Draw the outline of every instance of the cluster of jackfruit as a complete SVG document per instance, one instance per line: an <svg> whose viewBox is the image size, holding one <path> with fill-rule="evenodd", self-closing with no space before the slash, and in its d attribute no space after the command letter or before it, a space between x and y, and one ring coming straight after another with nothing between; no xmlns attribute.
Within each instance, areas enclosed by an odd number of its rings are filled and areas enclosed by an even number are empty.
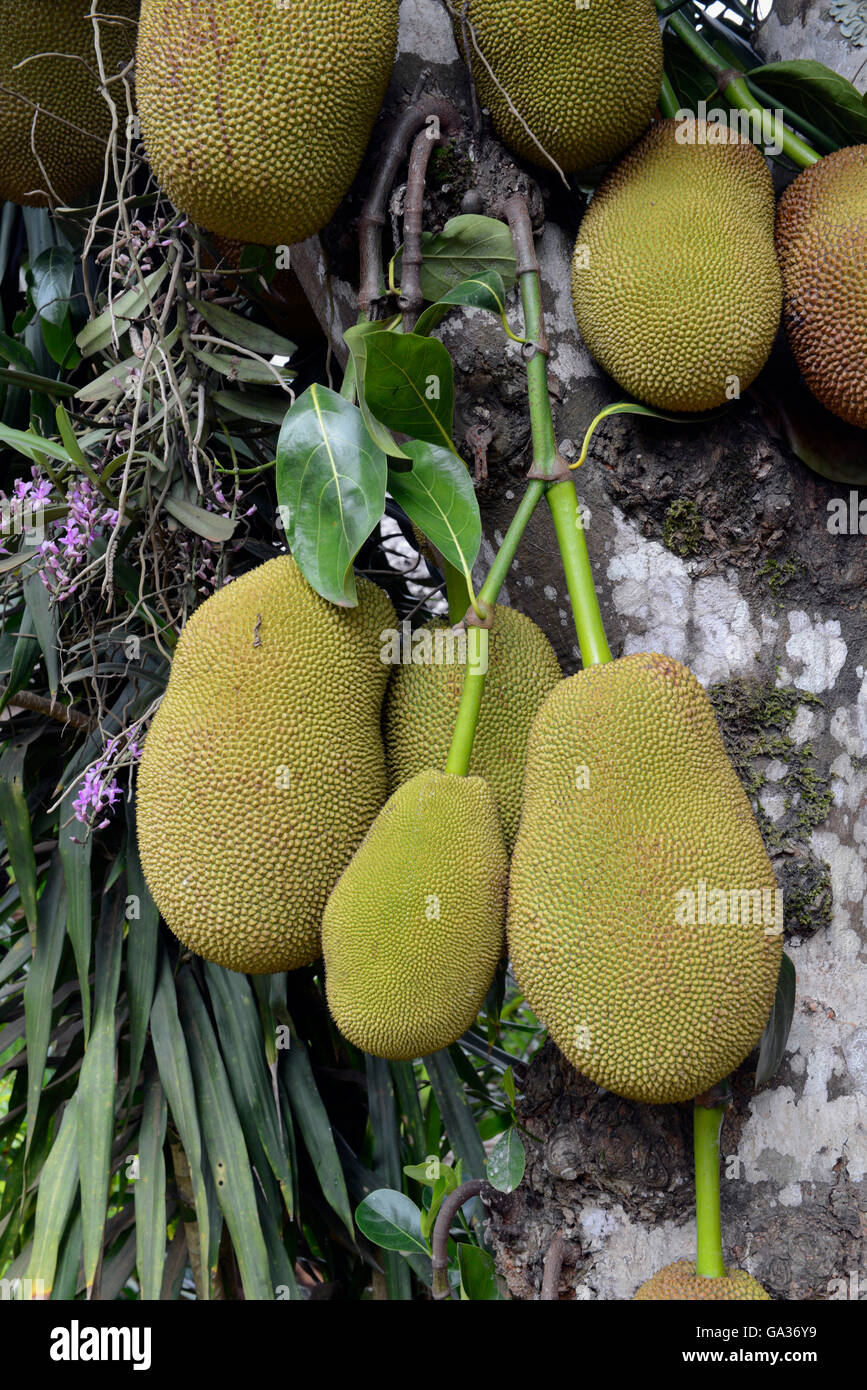
<svg viewBox="0 0 867 1390"><path fill-rule="evenodd" d="M112 119L111 110L101 91L95 37L97 31L106 79L116 78L133 57L139 0L100 0L95 7L96 31L89 1L73 0L0 0L0 198L33 207L67 202L87 192L102 175ZM117 85L112 88L122 123L126 117L126 102Z"/></svg>
<svg viewBox="0 0 867 1390"><path fill-rule="evenodd" d="M727 1269L724 1276L710 1277L697 1275L694 1262L683 1260L664 1267L640 1286L634 1296L635 1301L770 1301L770 1296L757 1280L744 1271L734 1268Z"/></svg>

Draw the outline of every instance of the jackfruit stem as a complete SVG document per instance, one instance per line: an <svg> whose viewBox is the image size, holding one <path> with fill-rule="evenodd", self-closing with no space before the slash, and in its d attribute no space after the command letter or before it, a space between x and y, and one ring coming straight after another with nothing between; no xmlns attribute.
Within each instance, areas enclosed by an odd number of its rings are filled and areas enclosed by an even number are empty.
<svg viewBox="0 0 867 1390"><path fill-rule="evenodd" d="M667 75L664 71L661 86L659 100L659 108L664 119L674 119L680 109L680 104L673 86Z"/></svg>
<svg viewBox="0 0 867 1390"><path fill-rule="evenodd" d="M726 1105L708 1106L696 1102L694 1109L694 1151L696 1198L697 1250L696 1274L706 1277L723 1277L726 1273L722 1251L720 1205L720 1133Z"/></svg>
<svg viewBox="0 0 867 1390"><path fill-rule="evenodd" d="M781 147L782 153L800 168L806 168L819 161L820 155L795 133L790 130L754 98L742 73L724 62L703 36L696 31L682 13L676 12L667 16L668 26L716 79L721 91L731 106L758 118L763 134L769 133L768 143L778 143ZM665 8L664 0L656 0L657 9L662 13ZM768 126L767 117L771 118Z"/></svg>
<svg viewBox="0 0 867 1390"><path fill-rule="evenodd" d="M582 660L584 667L610 662L612 657L604 629L584 534L583 526L574 485L570 477L549 488L547 497L560 549Z"/></svg>
<svg viewBox="0 0 867 1390"><path fill-rule="evenodd" d="M489 649L489 634L486 628L470 626L467 631L468 644L475 639L473 634L478 634L478 648L472 664L467 667L451 746L444 772L462 776L468 776L477 725L484 693Z"/></svg>

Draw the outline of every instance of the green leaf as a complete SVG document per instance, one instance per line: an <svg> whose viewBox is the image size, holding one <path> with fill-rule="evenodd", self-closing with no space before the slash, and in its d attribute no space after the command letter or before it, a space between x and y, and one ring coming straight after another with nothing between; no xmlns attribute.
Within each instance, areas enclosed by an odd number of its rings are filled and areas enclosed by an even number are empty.
<svg viewBox="0 0 867 1390"><path fill-rule="evenodd" d="M794 1012L796 987L796 971L791 959L783 952L773 1008L759 1045L759 1057L756 1070L755 1089L765 1084L775 1075L784 1053Z"/></svg>
<svg viewBox="0 0 867 1390"><path fill-rule="evenodd" d="M98 315L87 323L77 336L75 342L84 357L89 356L110 346L117 334L118 341L128 329L130 321L139 317L147 309L149 295L153 298L168 273L168 263L164 262L160 267L144 278L143 286L133 287L120 295Z"/></svg>
<svg viewBox="0 0 867 1390"><path fill-rule="evenodd" d="M86 827L76 819L72 807L78 790L73 784L61 800L58 833L58 851L64 874L67 900L67 932L72 944L82 1001L82 1015L85 1040L89 1035L91 1025L90 968L92 931L91 864L93 837L87 833ZM97 740L90 739L87 746L66 772L67 780L85 767Z"/></svg>
<svg viewBox="0 0 867 1390"><path fill-rule="evenodd" d="M138 853L134 801L126 802L127 826L127 842L126 855L128 906L127 912L128 928L126 947L126 984L130 1023L129 1061L130 1069L130 1099L135 1089L141 1064L156 982L159 940L159 913L144 878Z"/></svg>
<svg viewBox="0 0 867 1390"><path fill-rule="evenodd" d="M178 980L178 993L186 1036L189 1040L191 1061L208 1162L238 1262L246 1300L272 1301L274 1296L267 1249L258 1216L252 1169L218 1042L201 994L189 970L182 970Z"/></svg>
<svg viewBox="0 0 867 1390"><path fill-rule="evenodd" d="M867 100L851 82L820 62L810 59L797 59L768 64L753 69L749 74L767 93L818 127L841 146L867 142Z"/></svg>
<svg viewBox="0 0 867 1390"><path fill-rule="evenodd" d="M187 529L214 543L224 543L231 539L237 527L238 522L219 514L207 511L181 498L168 496L163 501L166 511L182 524Z"/></svg>
<svg viewBox="0 0 867 1390"><path fill-rule="evenodd" d="M164 954L159 968L150 1021L152 1041L162 1084L189 1166L200 1241L203 1251L210 1250L211 1232L207 1192L203 1175L202 1141L187 1043L179 1019L174 979L167 959Z"/></svg>
<svg viewBox="0 0 867 1390"><path fill-rule="evenodd" d="M56 697L60 675L56 612L51 606L49 592L38 573L31 573L23 580L22 588L27 607L44 660L49 689L52 698Z"/></svg>
<svg viewBox="0 0 867 1390"><path fill-rule="evenodd" d="M366 340L372 334L382 331L382 324L378 322L363 322L348 329L344 336L355 366L356 378L356 389L360 408L371 439L389 457L406 459L407 455L394 439L390 431L374 415L367 402L364 385L367 365L367 349Z"/></svg>
<svg viewBox="0 0 867 1390"><path fill-rule="evenodd" d="M166 1135L167 1110L166 1099L155 1068L151 1066L146 1074L141 1122L139 1134L138 1173L134 1186L136 1229L136 1261L143 1300L159 1300L166 1257L167 1236L166 1217L166 1173L163 1149Z"/></svg>
<svg viewBox="0 0 867 1390"><path fill-rule="evenodd" d="M477 1246L461 1242L457 1247L460 1276L460 1298L465 1301L502 1301L502 1296L499 1289L493 1257L486 1251Z"/></svg>
<svg viewBox="0 0 867 1390"><path fill-rule="evenodd" d="M66 1104L60 1129L40 1174L33 1243L28 1272L29 1279L42 1281L45 1295L50 1294L53 1287L61 1241L74 1198L79 1176L77 1144L78 1130L78 1098L74 1094Z"/></svg>
<svg viewBox="0 0 867 1390"><path fill-rule="evenodd" d="M75 263L72 252L67 247L53 246L40 253L31 264L29 272L34 306L40 321L45 344L55 361L72 369L81 358L73 346L73 337L69 315L69 306Z"/></svg>
<svg viewBox="0 0 867 1390"><path fill-rule="evenodd" d="M208 301L192 298L190 302L203 318L215 331L217 335L266 357L275 356L292 357L298 346L269 328L258 325L247 318Z"/></svg>
<svg viewBox="0 0 867 1390"><path fill-rule="evenodd" d="M419 1101L415 1066L410 1062L392 1062L391 1067L400 1108L399 1116L403 1126L406 1146L412 1156L418 1160L428 1158L425 1143L424 1121Z"/></svg>
<svg viewBox="0 0 867 1390"><path fill-rule="evenodd" d="M36 862L34 853L30 818L23 786L23 772L27 746L25 742L10 741L6 746L0 761L0 822L6 841L6 848L15 879L20 891L22 907L29 927L35 930L37 919Z"/></svg>
<svg viewBox="0 0 867 1390"><path fill-rule="evenodd" d="M368 406L381 422L394 430L455 452L451 435L454 411L454 373L450 356L443 344L437 340L416 335L383 331L369 335L366 340L367 354L364 387Z"/></svg>
<svg viewBox="0 0 867 1390"><path fill-rule="evenodd" d="M515 256L511 233L507 224L498 220L475 214L463 214L450 220L439 234L424 233L422 239L423 262L421 269L421 281L424 298L431 303L438 301L463 282L490 271L497 271L506 290L516 284Z"/></svg>
<svg viewBox="0 0 867 1390"><path fill-rule="evenodd" d="M459 306L483 309L493 313L505 321L506 307L506 292L502 276L495 269L462 282L436 302L428 307L417 321L414 332L419 335L425 335L432 331L453 307Z"/></svg>
<svg viewBox="0 0 867 1390"><path fill-rule="evenodd" d="M371 440L360 411L333 391L315 384L301 396L285 418L277 446L277 500L291 518L292 554L312 588L334 604L352 607L358 602L352 566L353 559L384 513L387 472L386 456Z"/></svg>
<svg viewBox="0 0 867 1390"><path fill-rule="evenodd" d="M5 689L0 697L0 713L16 693L27 685L39 657L40 649L32 619L25 603L22 614Z"/></svg>
<svg viewBox="0 0 867 1390"><path fill-rule="evenodd" d="M524 1175L526 1159L523 1144L516 1126L511 1126L499 1138L489 1154L487 1161L487 1177L491 1186L505 1193L511 1193L519 1187Z"/></svg>
<svg viewBox="0 0 867 1390"><path fill-rule="evenodd" d="M29 1150L42 1092L45 1067L51 1029L52 1001L56 976L65 937L66 919L63 875L60 863L56 861L51 864L46 884L39 899L33 956L23 994L26 1026L27 1066L26 1145Z"/></svg>
<svg viewBox="0 0 867 1390"><path fill-rule="evenodd" d="M6 444L34 462L38 462L40 455L46 455L67 464L71 461L65 448L60 444L37 433L33 430L24 431L13 429L0 423L0 441Z"/></svg>
<svg viewBox="0 0 867 1390"><path fill-rule="evenodd" d="M508 1098L513 1110L516 1104L516 1089L513 1070L511 1066L508 1066L502 1076L502 1083L504 1091Z"/></svg>
<svg viewBox="0 0 867 1390"><path fill-rule="evenodd" d="M463 460L450 451L421 441L412 441L406 445L407 453L414 463L410 472L389 471L388 489L394 499L449 563L459 570L470 580L472 568L480 550L482 530L479 506L472 479Z"/></svg>
<svg viewBox="0 0 867 1390"><path fill-rule="evenodd" d="M88 1289L92 1286L102 1249L109 1190L114 1114L116 1055L115 1043L117 994L120 977L124 899L122 881L103 898L103 910L95 944L94 1021L83 1062L78 1087L78 1149L81 1198L85 1285Z"/></svg>
<svg viewBox="0 0 867 1390"><path fill-rule="evenodd" d="M193 355L205 365L230 380L259 385L270 385L279 386L281 382L287 383L295 378L296 373L286 367L270 366L253 358L227 353L212 352L202 349L196 349Z"/></svg>
<svg viewBox="0 0 867 1390"><path fill-rule="evenodd" d="M355 1217L359 1230L373 1243L386 1250L406 1253L419 1251L428 1255L430 1251L421 1234L420 1215L418 1207L406 1196L398 1191L381 1187L369 1195L357 1208Z"/></svg>
<svg viewBox="0 0 867 1390"><path fill-rule="evenodd" d="M230 390L210 392L210 399L217 406L239 418L253 420L261 424L282 425L288 411L291 407L291 402L288 396L251 391Z"/></svg>
<svg viewBox="0 0 867 1390"><path fill-rule="evenodd" d="M480 1178L486 1176L486 1155L469 1105L465 1088L458 1075L453 1062L447 1051L441 1051L423 1059L442 1118L443 1124L455 1154L463 1163L467 1177Z"/></svg>
<svg viewBox="0 0 867 1390"><path fill-rule="evenodd" d="M345 1179L337 1151L330 1119L318 1091L305 1044L293 1034L290 1047L280 1051L279 1068L306 1148L315 1168L323 1196L345 1225L351 1237L354 1229Z"/></svg>
<svg viewBox="0 0 867 1390"><path fill-rule="evenodd" d="M373 1172L389 1187L395 1188L401 1183L401 1160L399 1127L395 1104L394 1086L389 1063L381 1058L365 1055L368 1101L369 1121L374 1143ZM408 1266L391 1251L385 1258L386 1291L389 1301L405 1301L411 1299L411 1285Z"/></svg>

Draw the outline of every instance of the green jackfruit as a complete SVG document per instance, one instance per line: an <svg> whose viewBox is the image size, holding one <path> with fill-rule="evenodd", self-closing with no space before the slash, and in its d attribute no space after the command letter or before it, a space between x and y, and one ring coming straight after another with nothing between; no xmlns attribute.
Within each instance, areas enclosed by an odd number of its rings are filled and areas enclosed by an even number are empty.
<svg viewBox="0 0 867 1390"><path fill-rule="evenodd" d="M508 863L493 792L483 779L426 771L406 782L391 796L329 898L321 923L327 999L336 1026L354 1045L374 1055L398 1061L427 1055L453 1044L475 1020L490 986L503 948Z"/></svg>
<svg viewBox="0 0 867 1390"><path fill-rule="evenodd" d="M204 228L229 239L272 246L299 242L327 224L355 177L388 84L396 54L399 0L214 0L143 0L137 57L137 94L145 146L158 183L180 209Z"/></svg>
<svg viewBox="0 0 867 1390"><path fill-rule="evenodd" d="M718 407L748 387L766 363L778 329L782 304L782 283L774 245L774 191L767 163L756 147L725 126L668 120L659 122L607 175L591 202L579 230L572 267L572 293L578 327L588 350L619 385L643 402L665 411L698 412Z"/></svg>
<svg viewBox="0 0 867 1390"><path fill-rule="evenodd" d="M770 1301L770 1296L758 1282L746 1272L735 1268L727 1269L725 1276L713 1278L697 1275L694 1262L682 1260L665 1267L640 1286L634 1297L634 1301Z"/></svg>
<svg viewBox="0 0 867 1390"><path fill-rule="evenodd" d="M522 817L512 861L508 934L510 954L519 986L567 1059L593 1082L623 1097L650 1103L677 1102L699 1095L734 1069L758 1043L773 1002L782 953L781 904L771 865L746 794L726 754L709 698L691 672L670 657L641 652L585 670L554 688L534 721L529 744Z"/></svg>
<svg viewBox="0 0 867 1390"><path fill-rule="evenodd" d="M66 203L89 191L102 176L111 123L111 110L100 91L90 0L0 0L0 199L30 206L46 206L53 202ZM95 9L99 20L100 47L107 79L117 78L118 70L132 60L140 0L100 0ZM127 108L122 84L115 83L111 89L123 123Z"/></svg>
<svg viewBox="0 0 867 1390"><path fill-rule="evenodd" d="M524 614L497 604L489 637L488 672L469 771L486 779L497 797L507 849L511 852L519 822L527 742L532 721L547 693L562 679L556 655L544 632ZM423 643L428 639L434 660L394 667L386 696L384 715L387 777L390 791L425 768L442 769L446 766L462 692L466 665L455 661L455 650L449 642L450 627L445 623L432 623L414 636L420 652L426 655ZM436 659L439 640L443 659Z"/></svg>
<svg viewBox="0 0 867 1390"><path fill-rule="evenodd" d="M831 411L851 424L867 429L867 144L832 152L800 174L781 197L777 219L777 243L785 290L784 317L793 352L810 390Z"/></svg>
<svg viewBox="0 0 867 1390"><path fill-rule="evenodd" d="M629 146L649 125L659 97L663 66L659 23L653 0L596 0L582 7L573 0L472 0L464 15L464 0L449 0L456 38L471 71L482 103L490 110L498 137L511 149L534 164L551 167L551 160L567 173L608 161Z"/></svg>
<svg viewBox="0 0 867 1390"><path fill-rule="evenodd" d="M385 593L360 578L356 609L335 608L313 591L291 558L284 555L252 570L212 595L189 619L178 643L167 689L147 735L138 776L137 820L140 856L147 884L169 928L193 951L234 971L263 973L295 969L320 955L319 925L327 897L385 800L386 790L380 716L388 669L380 659L380 633L395 626L397 617Z"/></svg>

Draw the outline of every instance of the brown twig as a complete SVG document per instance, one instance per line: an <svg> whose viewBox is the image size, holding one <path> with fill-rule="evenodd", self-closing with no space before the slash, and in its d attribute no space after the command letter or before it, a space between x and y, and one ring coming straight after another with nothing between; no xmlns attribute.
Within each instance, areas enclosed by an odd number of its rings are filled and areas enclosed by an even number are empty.
<svg viewBox="0 0 867 1390"><path fill-rule="evenodd" d="M567 1242L560 1234L553 1238L544 1258L542 1287L540 1297L541 1301L558 1301L559 1284L565 1255L567 1251Z"/></svg>
<svg viewBox="0 0 867 1390"><path fill-rule="evenodd" d="M31 710L62 723L68 724L76 728L92 733L97 727L97 721L88 717L71 707L46 698L28 690L20 690L11 697L9 704L13 709L17 707Z"/></svg>
<svg viewBox="0 0 867 1390"><path fill-rule="evenodd" d="M411 332L417 321L424 303L421 283L423 211L426 173L435 143L427 126L415 137L409 164L404 213L404 247L402 261L401 294L399 305L402 313L404 332Z"/></svg>
<svg viewBox="0 0 867 1390"><path fill-rule="evenodd" d="M449 1233L453 1219L460 1208L469 1200L484 1193L490 1187L486 1180L474 1179L463 1183L444 1199L437 1216L432 1237L433 1298L440 1301L450 1296L447 1273L448 1269L448 1255L447 1250Z"/></svg>

